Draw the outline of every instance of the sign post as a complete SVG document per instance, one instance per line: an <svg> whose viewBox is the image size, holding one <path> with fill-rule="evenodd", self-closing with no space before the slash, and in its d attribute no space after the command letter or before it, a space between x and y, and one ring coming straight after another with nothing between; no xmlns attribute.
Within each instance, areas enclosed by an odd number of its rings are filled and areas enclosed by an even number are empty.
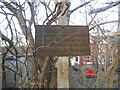
<svg viewBox="0 0 120 90"><path fill-rule="evenodd" d="M58 57L57 64L58 64L57 71L57 86L58 90L60 88L69 88L69 57ZM60 17L58 20L58 24L61 25L68 25L69 21L69 17L65 14L65 15Z"/></svg>
<svg viewBox="0 0 120 90"><path fill-rule="evenodd" d="M69 88L69 56L77 56L90 55L90 51L89 34L89 27L87 26L78 26L60 25L45 25L47 26L40 25L36 25L35 42L35 47L36 49L34 54L38 57L41 56L58 56L57 65L57 87L60 88Z"/></svg>
<svg viewBox="0 0 120 90"><path fill-rule="evenodd" d="M57 88L69 88L69 58L64 56L62 57L61 55L59 58L58 56L57 67Z"/></svg>

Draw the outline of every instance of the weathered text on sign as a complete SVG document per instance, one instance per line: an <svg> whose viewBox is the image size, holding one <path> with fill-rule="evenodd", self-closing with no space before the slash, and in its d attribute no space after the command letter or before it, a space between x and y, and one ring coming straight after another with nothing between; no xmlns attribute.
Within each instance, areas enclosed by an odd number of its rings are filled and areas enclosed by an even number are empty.
<svg viewBox="0 0 120 90"><path fill-rule="evenodd" d="M35 28L36 26L35 39L35 49L36 47L35 55L38 56L77 56L90 55L90 51L89 34L89 27L87 26L72 26L51 25L53 26L45 25L46 26L40 25L36 25Z"/></svg>

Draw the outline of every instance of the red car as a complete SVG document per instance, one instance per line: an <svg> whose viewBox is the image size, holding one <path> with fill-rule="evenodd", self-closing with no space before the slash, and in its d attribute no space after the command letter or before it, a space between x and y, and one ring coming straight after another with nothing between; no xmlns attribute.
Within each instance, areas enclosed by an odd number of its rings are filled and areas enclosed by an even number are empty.
<svg viewBox="0 0 120 90"><path fill-rule="evenodd" d="M86 65L85 68L85 73L86 77L96 77L97 76L97 72L94 66L90 65Z"/></svg>

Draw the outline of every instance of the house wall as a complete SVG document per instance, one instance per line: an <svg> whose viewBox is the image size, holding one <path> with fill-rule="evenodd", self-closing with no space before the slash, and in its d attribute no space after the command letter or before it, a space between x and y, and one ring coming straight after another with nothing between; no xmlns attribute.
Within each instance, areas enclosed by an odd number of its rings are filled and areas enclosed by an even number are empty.
<svg viewBox="0 0 120 90"><path fill-rule="evenodd" d="M99 59L103 62L101 63L104 63L102 59L103 56L106 56L106 52L107 54L109 49L108 44L99 44L101 45L94 44L90 44L90 50L91 48L90 52L91 50L91 55L86 56L79 56L80 64L82 65L86 65L89 61L90 66L91 65L94 65L98 63L98 64L100 63L97 61L95 60L98 59L99 56L101 58ZM111 59L110 60L111 55L109 54L108 58L109 57L108 59L107 57L107 64L109 64ZM89 56L89 60L86 58ZM103 57L103 59L104 59L104 58ZM90 63L91 63L92 64L90 64Z"/></svg>
<svg viewBox="0 0 120 90"><path fill-rule="evenodd" d="M90 44L90 49L91 53L90 51L91 55L83 56L78 56L80 63L80 65L89 65L87 64L91 65L95 64L94 59L94 51L98 52L96 48L97 48L97 45L95 44Z"/></svg>

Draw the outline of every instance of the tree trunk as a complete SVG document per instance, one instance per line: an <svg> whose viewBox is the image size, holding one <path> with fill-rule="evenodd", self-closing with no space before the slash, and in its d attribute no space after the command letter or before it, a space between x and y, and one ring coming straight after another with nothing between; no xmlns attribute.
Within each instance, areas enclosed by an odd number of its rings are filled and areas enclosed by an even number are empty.
<svg viewBox="0 0 120 90"><path fill-rule="evenodd" d="M5 81L3 82L2 82L2 86L3 88L7 87L6 77L5 66L5 54L1 55L3 56L1 60L2 60L2 65L1 63L2 67L1 65L2 77L2 81Z"/></svg>
<svg viewBox="0 0 120 90"><path fill-rule="evenodd" d="M17 18L22 31L22 32L26 38L26 39L29 43L28 46L28 52L26 53L30 53L32 55L35 49L33 36L31 31L29 26L28 28L25 21L25 20L22 14L22 10L20 9L18 9L16 13L16 18ZM30 72L31 76L31 85L32 83L31 87L39 86L37 85L38 81L37 70L37 66L35 58L32 56L31 58L27 58L30 60L31 64L31 72L30 70L31 74Z"/></svg>
<svg viewBox="0 0 120 90"><path fill-rule="evenodd" d="M120 34L120 4L118 4L118 31Z"/></svg>
<svg viewBox="0 0 120 90"><path fill-rule="evenodd" d="M0 90L2 90L2 53L0 55ZM3 36L0 34L0 43L2 41L1 37ZM0 52L2 52L2 47L1 49L0 47Z"/></svg>
<svg viewBox="0 0 120 90"><path fill-rule="evenodd" d="M50 82L49 87L50 88L57 88L57 70L53 68L52 69L52 73Z"/></svg>
<svg viewBox="0 0 120 90"><path fill-rule="evenodd" d="M45 84L44 81L47 75L46 75L48 71L49 73L49 68L48 68L50 61L50 57L46 57L44 65L42 69L42 71L40 75L40 83L39 88L44 88Z"/></svg>
<svg viewBox="0 0 120 90"><path fill-rule="evenodd" d="M120 4L118 4L118 37L119 35L118 40L118 58L119 64L117 65L120 65Z"/></svg>
<svg viewBox="0 0 120 90"><path fill-rule="evenodd" d="M118 55L117 44L117 42L113 48L113 55L112 62L112 66L110 66L110 68L108 72L108 76L106 80L106 83L105 88L113 88L113 83L115 75L116 70L118 66Z"/></svg>

